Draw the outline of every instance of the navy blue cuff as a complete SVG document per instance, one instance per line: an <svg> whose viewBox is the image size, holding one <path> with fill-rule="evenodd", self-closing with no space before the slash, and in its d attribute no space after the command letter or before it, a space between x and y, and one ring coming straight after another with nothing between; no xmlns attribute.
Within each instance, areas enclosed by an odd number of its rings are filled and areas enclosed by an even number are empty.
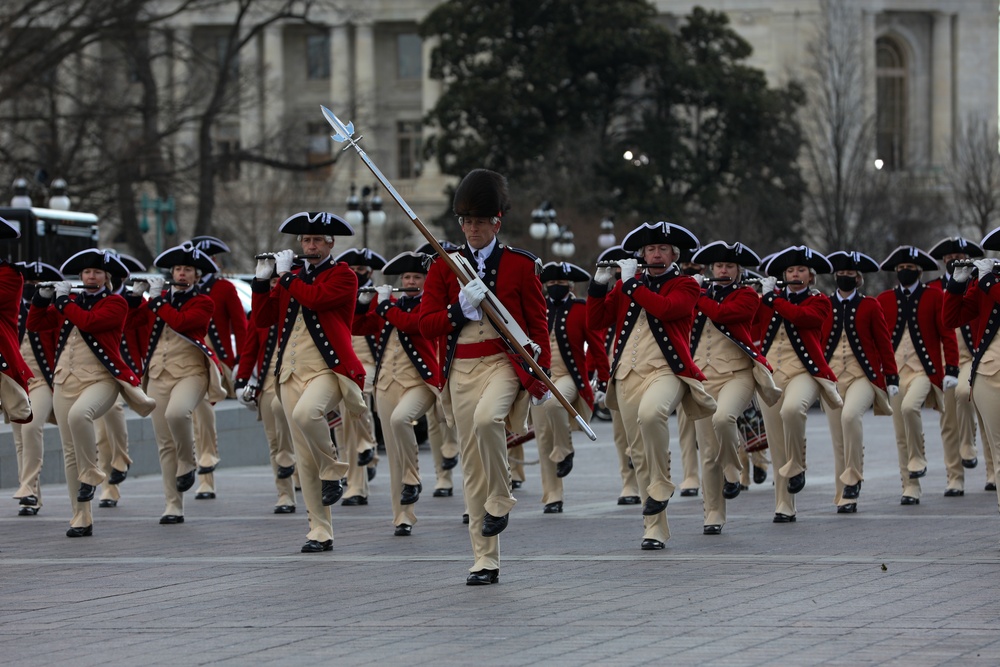
<svg viewBox="0 0 1000 667"><path fill-rule="evenodd" d="M447 307L447 312L448 318L454 328L457 329L463 326L469 321L463 312L460 303L456 302Z"/></svg>
<svg viewBox="0 0 1000 667"><path fill-rule="evenodd" d="M66 305L72 301L68 295L63 295L55 298L55 306L61 311L63 311Z"/></svg>
<svg viewBox="0 0 1000 667"><path fill-rule="evenodd" d="M1000 278L997 274L991 272L981 277L978 284L979 288L988 293L991 288L996 285Z"/></svg>
<svg viewBox="0 0 1000 667"><path fill-rule="evenodd" d="M947 366L946 364L945 373L946 376L958 377L960 370L958 366Z"/></svg>
<svg viewBox="0 0 1000 667"><path fill-rule="evenodd" d="M885 377L887 386L894 385L898 387L899 383L899 375L888 375L888 373Z"/></svg>
<svg viewBox="0 0 1000 667"><path fill-rule="evenodd" d="M377 314L384 318L386 315L389 309L395 305L391 300L387 300L380 303L376 306L376 310Z"/></svg>
<svg viewBox="0 0 1000 667"><path fill-rule="evenodd" d="M606 296L608 292L609 286L608 284L604 284L598 283L592 280L589 285L588 290L588 296L596 298L602 298Z"/></svg>
<svg viewBox="0 0 1000 667"><path fill-rule="evenodd" d="M32 298L31 304L34 306L42 307L46 307L51 304L52 299L50 298L43 297L36 291Z"/></svg>
<svg viewBox="0 0 1000 667"><path fill-rule="evenodd" d="M259 293L269 293L271 288L270 285L270 280L265 280L254 278L251 284L252 292Z"/></svg>
<svg viewBox="0 0 1000 667"><path fill-rule="evenodd" d="M368 312L369 307L369 303L361 303L360 301L356 301L355 306L355 311L354 311L356 315L362 315Z"/></svg>
<svg viewBox="0 0 1000 667"><path fill-rule="evenodd" d="M296 274L288 272L279 280L280 284L287 288L291 282L296 278Z"/></svg>
<svg viewBox="0 0 1000 667"><path fill-rule="evenodd" d="M633 277L627 281L623 282L622 289L623 293L631 297L634 292L641 284L637 278Z"/></svg>
<svg viewBox="0 0 1000 667"><path fill-rule="evenodd" d="M968 287L968 281L962 282L957 282L952 278L947 281L945 285L946 291L952 294L963 295Z"/></svg>
<svg viewBox="0 0 1000 667"><path fill-rule="evenodd" d="M157 312L161 307L167 303L167 299L162 296L157 296L149 301L148 304L150 308L153 312Z"/></svg>
<svg viewBox="0 0 1000 667"><path fill-rule="evenodd" d="M776 297L778 296L778 293L772 292L762 296L762 302L768 306L772 306Z"/></svg>

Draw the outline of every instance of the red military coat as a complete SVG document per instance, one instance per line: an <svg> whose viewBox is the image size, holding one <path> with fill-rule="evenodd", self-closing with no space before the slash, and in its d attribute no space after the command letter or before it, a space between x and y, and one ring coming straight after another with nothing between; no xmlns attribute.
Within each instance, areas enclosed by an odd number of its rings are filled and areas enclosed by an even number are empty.
<svg viewBox="0 0 1000 667"><path fill-rule="evenodd" d="M357 290L357 277L345 262L334 263L329 258L306 274L303 269L296 269L283 275L274 289L270 289L269 280L253 280L253 310L259 327L267 327L280 323L279 354L275 364L275 373L280 366L281 355L297 315L301 308L310 334L332 370L353 380L360 388L364 388L365 370L353 350L351 336Z"/></svg>
<svg viewBox="0 0 1000 667"><path fill-rule="evenodd" d="M840 342L842 336L847 336L853 353L869 380L881 389L886 390L887 384L898 385L899 377L890 335L881 306L875 298L857 293L843 305L836 295L831 297L832 313L824 325L823 334L826 344L825 358L829 360Z"/></svg>
<svg viewBox="0 0 1000 667"><path fill-rule="evenodd" d="M248 324L242 303L233 284L229 281L213 275L210 279L198 285L199 292L211 298L214 304L214 311L209 326L207 337L221 362L231 368L235 365L237 356L244 346ZM232 339L235 335L235 352Z"/></svg>
<svg viewBox="0 0 1000 667"><path fill-rule="evenodd" d="M690 343L693 315L700 292L697 282L692 277L680 275L675 267L655 279L643 274L641 279L634 278L624 283L618 282L608 294L604 285L592 282L587 303L588 324L597 329L615 325L616 339L610 373L613 377L621 357L623 346L642 310L663 325L650 327L665 358L676 375L702 381L706 378L693 361L690 351Z"/></svg>
<svg viewBox="0 0 1000 667"><path fill-rule="evenodd" d="M23 343L24 335L28 336L35 362L42 373L46 382L51 388L53 383L53 375L55 367L55 355L58 332L54 330L42 332L32 332L27 330L27 319L31 303L22 299L18 324L18 341Z"/></svg>
<svg viewBox="0 0 1000 667"><path fill-rule="evenodd" d="M832 313L830 299L815 289L807 289L804 297L784 291L764 295L757 316L757 328L755 339L760 340L762 352L766 355L778 331L778 326L784 326L795 351L800 360L813 377L836 383L836 377L827 364L824 352L825 341L823 328Z"/></svg>
<svg viewBox="0 0 1000 667"><path fill-rule="evenodd" d="M551 366L551 353L549 344L545 303L533 256L524 251L506 246L498 242L486 262L484 283L508 310L530 339L541 347L541 352L537 362L543 369ZM446 382L455 351L459 331L468 321L463 314L458 299L460 287L457 279L442 259L438 258L432 264L426 280L419 325L421 334L429 340L444 336L445 352L442 365L442 377ZM476 262L466 245L458 249L476 267Z"/></svg>
<svg viewBox="0 0 1000 667"><path fill-rule="evenodd" d="M375 380L376 384L381 366L385 343L394 332L398 332L405 352L416 370L428 384L438 389L444 385L440 369L438 345L437 341L425 338L420 331L420 318L422 310L422 295L394 298L379 304L376 300L371 301L370 308L364 315L355 316L354 335L376 336L378 343L374 354L376 363Z"/></svg>
<svg viewBox="0 0 1000 667"><path fill-rule="evenodd" d="M711 291L702 292L697 301L697 310L714 323L719 330L741 348L754 361L762 364L768 371L772 370L766 359L760 351L755 339L753 328L754 319L762 301L753 288L744 286L733 289L722 288L720 302L713 298ZM692 342L692 352L696 351L696 342Z"/></svg>
<svg viewBox="0 0 1000 667"><path fill-rule="evenodd" d="M214 304L210 298L197 292L197 287L181 297L181 305L177 307L171 304L171 298L168 292L149 300L143 308L136 309L134 316L130 324L146 334L148 344L143 369L147 369L149 360L154 353L165 326L169 326L174 332L190 340L209 358L215 363L219 363L218 359L206 343L205 338L214 309Z"/></svg>
<svg viewBox="0 0 1000 667"><path fill-rule="evenodd" d="M33 376L20 352L20 338L18 334L18 316L23 286L23 276L4 260L0 260L0 371L12 379L27 392L28 382Z"/></svg>
<svg viewBox="0 0 1000 667"><path fill-rule="evenodd" d="M917 292L912 298L918 299L916 318L916 336L911 335L924 369L934 385L941 388L944 375L957 377L959 372L958 348L954 327L946 326L943 317L943 293L934 289L928 289L922 284L918 284ZM901 287L879 293L877 299L881 306L892 337L893 349L897 348L906 324L899 315L902 298ZM921 342L925 349L921 351Z"/></svg>
<svg viewBox="0 0 1000 667"><path fill-rule="evenodd" d="M974 356L976 351L978 337L973 333L971 322L955 327L960 332L962 344L965 345L970 354ZM945 292L948 281L945 276L941 276L925 283L926 288ZM956 341L958 341L959 333L956 333ZM943 297L943 303L947 300ZM958 284L964 287L965 284Z"/></svg>
<svg viewBox="0 0 1000 667"><path fill-rule="evenodd" d="M604 347L603 330L590 327L588 322L586 301L570 297L559 303L547 301L549 312L549 330L554 330L559 354L574 380L580 395L589 407L593 409L594 395L589 380L590 372L596 371L598 382L606 383L610 377L610 364Z"/></svg>
<svg viewBox="0 0 1000 667"><path fill-rule="evenodd" d="M970 324L975 345L970 383L974 383L977 368L983 355L995 339L1000 320L1000 277L993 273L989 273L980 280L972 279L966 283L958 283L953 280L949 281L944 292L942 312L944 325L952 328Z"/></svg>

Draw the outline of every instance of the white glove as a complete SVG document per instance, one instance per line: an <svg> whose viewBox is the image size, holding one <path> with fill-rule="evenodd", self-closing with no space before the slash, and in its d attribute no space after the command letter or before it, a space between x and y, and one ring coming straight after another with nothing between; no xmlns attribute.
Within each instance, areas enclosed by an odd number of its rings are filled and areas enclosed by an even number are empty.
<svg viewBox="0 0 1000 667"><path fill-rule="evenodd" d="M391 285L381 285L376 288L376 292L379 304L390 300L393 289Z"/></svg>
<svg viewBox="0 0 1000 667"><path fill-rule="evenodd" d="M294 257L294 251L287 249L276 253L274 258L276 271L280 275L291 270Z"/></svg>
<svg viewBox="0 0 1000 667"><path fill-rule="evenodd" d="M699 273L691 276L697 283L699 287L703 287L707 280L703 274Z"/></svg>
<svg viewBox="0 0 1000 667"><path fill-rule="evenodd" d="M635 259L622 259L617 262L621 269L621 279L624 283L635 277L638 267L638 261Z"/></svg>
<svg viewBox="0 0 1000 667"><path fill-rule="evenodd" d="M894 398L895 396L899 394L899 389L898 385L894 385L890 384L891 385L887 385L887 393L890 399Z"/></svg>
<svg viewBox="0 0 1000 667"><path fill-rule="evenodd" d="M55 291L54 286L45 286L37 288L37 292L41 298L48 299L52 299L54 295Z"/></svg>
<svg viewBox="0 0 1000 667"><path fill-rule="evenodd" d="M974 267L979 270L979 275L981 278L993 271L995 260L991 258L982 258L974 260Z"/></svg>
<svg viewBox="0 0 1000 667"><path fill-rule="evenodd" d="M777 279L771 276L765 276L761 281L762 293L766 295L773 292L775 288L777 283Z"/></svg>
<svg viewBox="0 0 1000 667"><path fill-rule="evenodd" d="M594 282L603 285L607 285L612 279L614 275L614 269L610 267L599 267L596 271L593 277Z"/></svg>
<svg viewBox="0 0 1000 667"><path fill-rule="evenodd" d="M972 275L973 271L975 267L971 265L967 266L956 266L952 274L952 279L958 283L964 283L968 281Z"/></svg>
<svg viewBox="0 0 1000 667"><path fill-rule="evenodd" d="M953 389L958 385L958 377L948 375L943 378L942 386L945 391Z"/></svg>
<svg viewBox="0 0 1000 667"><path fill-rule="evenodd" d="M165 279L160 276L154 276L149 278L148 282L149 286L149 292L152 297L160 296L163 290L165 283Z"/></svg>
<svg viewBox="0 0 1000 667"><path fill-rule="evenodd" d="M530 401L531 405L538 406L542 404L553 397L551 390L547 390L545 394L542 397L538 398L531 396Z"/></svg>
<svg viewBox="0 0 1000 667"><path fill-rule="evenodd" d="M459 303L464 315L470 320L477 321L482 320L482 313L479 306L488 293L488 289L482 279L477 277L462 287L459 293Z"/></svg>
<svg viewBox="0 0 1000 667"><path fill-rule="evenodd" d="M369 291L362 292L358 291L357 301L364 305L370 304L370 302L375 298L375 292Z"/></svg>
<svg viewBox="0 0 1000 667"><path fill-rule="evenodd" d="M257 260L257 263L255 271L255 278L262 280L268 280L273 276L275 265L275 261L274 257L264 257Z"/></svg>
<svg viewBox="0 0 1000 667"><path fill-rule="evenodd" d="M604 405L606 397L606 392L599 390L594 390L594 405Z"/></svg>
<svg viewBox="0 0 1000 667"><path fill-rule="evenodd" d="M133 283L130 287L130 294L133 296L143 296L145 292L149 291L150 285L147 281L141 280Z"/></svg>
<svg viewBox="0 0 1000 667"><path fill-rule="evenodd" d="M237 398L241 405L251 410L256 410L257 404L255 399L258 386L256 383L251 382L246 385L243 390L238 393Z"/></svg>
<svg viewBox="0 0 1000 667"><path fill-rule="evenodd" d="M539 358L541 352L541 348L538 344L533 341L529 340L525 346L526 350L530 352L533 358L536 362Z"/></svg>
<svg viewBox="0 0 1000 667"><path fill-rule="evenodd" d="M56 298L69 295L71 291L72 285L69 281L61 281L56 283L54 289Z"/></svg>

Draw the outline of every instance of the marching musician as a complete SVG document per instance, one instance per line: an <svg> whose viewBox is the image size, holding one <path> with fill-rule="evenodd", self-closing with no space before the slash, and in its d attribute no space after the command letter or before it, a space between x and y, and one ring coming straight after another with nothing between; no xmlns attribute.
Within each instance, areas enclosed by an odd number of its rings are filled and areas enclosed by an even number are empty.
<svg viewBox="0 0 1000 667"><path fill-rule="evenodd" d="M133 284L134 297L148 290L151 298L137 314L135 325L149 334L144 380L147 392L157 402L152 419L158 450L165 497L165 509L159 520L163 526L184 523L183 494L194 486L197 465L193 413L205 397L214 403L226 398L219 361L205 341L214 308L213 299L200 293L197 284L201 276L218 270L211 258L188 242L165 251L155 258L154 266L170 270L172 283L166 292L164 278L157 276Z"/></svg>
<svg viewBox="0 0 1000 667"><path fill-rule="evenodd" d="M421 334L430 339L447 335L447 352L442 370L461 445L461 458L474 562L466 581L467 585L487 585L499 581L499 534L507 527L510 512L516 502L511 493L506 443L505 421L515 433L526 431L528 393L522 391L519 360L508 359L505 345L479 305L488 295L501 303L526 333L538 365L546 370L551 364L544 300L533 254L498 243L497 235L510 202L507 181L501 174L480 168L466 175L455 191L453 208L467 242L456 252L465 258L479 276L462 286L441 257L434 261L427 277L420 321ZM541 400L548 392L546 384L536 378L524 379L531 396Z"/></svg>
<svg viewBox="0 0 1000 667"><path fill-rule="evenodd" d="M835 273L836 291L831 297L832 313L825 326L825 357L838 382L838 390L843 400L843 407L827 409L827 417L831 433L835 468L835 492L834 501L838 513L856 513L863 479L863 414L873 407L875 415L892 415L890 401L899 391L899 377L888 330L881 307L875 298L863 295L864 274L879 271L878 262L863 253L838 251L826 256Z"/></svg>
<svg viewBox="0 0 1000 667"><path fill-rule="evenodd" d="M956 329L956 339L959 355L959 370L957 387L944 391L944 407L940 414L940 425L947 482L944 497L964 497L965 469L975 468L978 464L976 445L976 412L970 399L972 362L974 353L974 336L971 323L966 323ZM985 256L982 249L977 243L960 236L944 238L928 251L929 255L944 265L943 275L926 283L927 288L944 290L953 273L955 261L979 258ZM988 446L983 449L988 472L992 467L992 452Z"/></svg>
<svg viewBox="0 0 1000 667"><path fill-rule="evenodd" d="M24 281L22 275L6 260L0 257L0 409L9 421L16 424L26 424L32 422L32 414L29 396L29 383L33 376L20 351L18 316ZM20 236L18 229L0 217L0 239L14 239Z"/></svg>
<svg viewBox="0 0 1000 667"><path fill-rule="evenodd" d="M28 331L26 327L31 300L39 281L52 282L62 281L63 277L57 268L40 261L30 263L20 262L14 266L24 279L24 284L17 327L21 355L32 375L28 382L28 393L33 417L29 423L12 423L12 432L17 458L19 486L13 497L19 501L19 516L35 516L41 508L42 502L40 479L44 455L44 425L52 418L52 377L57 333L54 329L40 333ZM0 276L4 273L0 267Z"/></svg>
<svg viewBox="0 0 1000 667"><path fill-rule="evenodd" d="M881 264L882 271L895 271L898 285L878 295L891 335L899 377L899 392L891 401L902 489L900 505L918 505L921 497L920 479L926 474L927 467L921 409L925 405L940 412L944 404L943 392L957 387L959 373L957 343L954 328L945 327L942 312L942 292L927 288L920 279L924 270L933 271L938 269L936 261L924 251L912 246L899 246Z"/></svg>
<svg viewBox="0 0 1000 667"><path fill-rule="evenodd" d="M128 269L113 252L89 248L72 256L59 269L65 275L80 275L84 285L82 294L71 295L71 283L64 281L36 288L27 320L27 330L38 332L58 331L53 378L53 409L62 440L66 478L73 514L67 537L80 537L93 535L92 501L97 486L106 480L106 474L99 468L94 421L112 408L120 395L133 410L144 417L154 409L154 401L139 389L140 379L121 358L119 348L128 309L125 299L111 292L111 276L124 280L128 275Z"/></svg>
<svg viewBox="0 0 1000 667"><path fill-rule="evenodd" d="M416 252L402 252L382 267L383 276L400 276L401 289L410 290L393 299L391 284L376 287L377 299L368 315L360 320L355 319L354 333L370 334L377 332L374 389L377 410L381 420L390 472L390 488L395 536L409 536L416 522L415 505L422 489L418 461L418 444L413 424L434 407L442 383L437 357L436 339L429 340L421 335L419 323L423 293L430 257Z"/></svg>
<svg viewBox="0 0 1000 667"><path fill-rule="evenodd" d="M640 548L644 550L663 550L670 534L665 509L675 489L670 477L669 416L680 404L693 421L713 414L716 404L700 383L706 378L692 360L689 347L693 313L701 289L693 278L681 275L676 264L680 248L694 248L699 244L697 238L683 227L665 222L645 223L628 234L621 246L627 251L639 251L648 268L637 278L638 262L634 259L620 259L621 281L609 293L607 289L613 275L612 268L598 268L590 287L586 314L592 327L615 326L617 334L606 401L609 407L620 409L643 503L644 533Z"/></svg>
<svg viewBox="0 0 1000 667"><path fill-rule="evenodd" d="M692 263L710 267L712 280L697 300L697 311L691 339L694 363L707 378L703 381L706 391L718 403L714 414L698 420L695 425L701 455L704 508L703 535L719 535L726 522L726 502L740 495L742 465L739 459L740 435L737 420L751 403L755 390L771 405L781 396L771 376L771 367L754 343L752 324L761 300L754 288L741 284L744 267L758 266L760 259L751 249L739 243L731 244L718 241L705 246L695 253ZM704 277L699 273L695 277L699 283L706 284Z"/></svg>
<svg viewBox="0 0 1000 667"><path fill-rule="evenodd" d="M278 349L274 364L279 400L291 431L297 470L310 525L302 553L318 553L332 550L333 534L330 508L344 493L341 479L348 473L348 463L336 460L326 414L340 405L356 416L364 415L369 409L362 393L365 382L365 372L352 347L351 332L357 295L357 276L345 263L335 263L331 256L336 236L351 236L355 233L346 221L333 214L302 212L289 217L278 227L281 233L296 235L305 258L304 267L293 270L294 253L288 249L258 260L253 288L253 307L258 326L279 325ZM270 279L275 270L279 276L278 285L271 290Z"/></svg>
<svg viewBox="0 0 1000 667"><path fill-rule="evenodd" d="M590 274L574 264L551 262L543 267L540 277L547 295L549 345L552 352L551 378L564 397L570 402L585 421L589 421L595 401L595 392L589 380L591 370L596 371L597 381L605 386L609 379L609 363L603 352L602 330L588 326L586 301L575 297L571 291L574 283L591 281ZM559 402L551 400L530 408L530 412L538 448L542 487L543 514L563 513L563 479L572 472L574 455L569 414ZM597 361L598 367L590 369L589 361ZM588 349L600 351L595 355L588 355Z"/></svg>
<svg viewBox="0 0 1000 667"><path fill-rule="evenodd" d="M682 479L680 486L680 497L692 497L697 496L701 485L701 477L699 455L699 447L695 422L689 418L683 410L677 410L677 418L678 442L681 455ZM705 269L703 265L691 260L699 247L688 249L682 249L678 262L680 274L694 277L702 275ZM692 355L697 342L693 339L691 345ZM694 327L691 335L696 334Z"/></svg>
<svg viewBox="0 0 1000 667"><path fill-rule="evenodd" d="M223 382L229 397L236 397L232 379L234 369L238 361L238 351L243 348L247 332L247 317L236 289L230 281L219 276L218 270L202 274L198 284L198 291L212 299L214 308L205 341L215 354L223 374ZM196 500L215 499L217 491L214 481L214 472L219 463L218 440L214 406L206 397L196 408L193 415L199 483L195 496ZM231 252L229 246L218 238L206 235L193 237L189 242L196 248L214 260L219 254Z"/></svg>
<svg viewBox="0 0 1000 667"><path fill-rule="evenodd" d="M806 421L809 408L819 397L827 408L841 407L842 401L836 389L836 378L824 359L822 329L832 310L830 299L811 286L817 274L831 272L832 268L824 256L806 246L792 246L773 255L765 268L766 277L762 279L762 305L758 315L758 337L762 342L761 348L772 368L775 385L783 391L775 405L761 405L775 474L775 524L796 522L795 495L804 488L806 480ZM779 277L786 281L786 287L780 291L774 290Z"/></svg>
<svg viewBox="0 0 1000 667"><path fill-rule="evenodd" d="M357 331L353 332L352 343L355 353L365 369L365 380L364 395L369 408L365 414L353 415L348 411L341 410L342 421L335 431L338 450L350 465L347 477L347 485L341 505L348 506L368 505L369 480L373 478L378 460L377 453L376 423L371 408L373 401L373 380L375 373L375 356L378 343L377 330L373 334L363 335ZM348 264L357 277L359 288L372 288L374 284L372 278L374 271L383 269L387 260L378 253L366 248L348 250L336 257L334 261ZM358 293L355 315L356 322L365 317L375 296L374 292L367 290Z"/></svg>

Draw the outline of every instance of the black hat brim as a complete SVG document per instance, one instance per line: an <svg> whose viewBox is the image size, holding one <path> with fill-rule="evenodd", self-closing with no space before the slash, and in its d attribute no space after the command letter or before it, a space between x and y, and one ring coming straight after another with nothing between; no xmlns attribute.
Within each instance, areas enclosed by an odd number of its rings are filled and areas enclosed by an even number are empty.
<svg viewBox="0 0 1000 667"><path fill-rule="evenodd" d="M774 254L763 269L766 274L781 279L786 268L793 266L805 266L813 270L818 274L827 274L833 271L831 264L824 255L805 246L792 246Z"/></svg>
<svg viewBox="0 0 1000 667"><path fill-rule="evenodd" d="M617 261L623 259L636 259L635 251L627 251L619 245L607 249L600 254L597 259L598 262L613 261Z"/></svg>
<svg viewBox="0 0 1000 667"><path fill-rule="evenodd" d="M880 269L878 262L864 253L855 252L838 251L827 255L827 259L830 263L834 272L839 271L856 271L863 274L870 273L877 273Z"/></svg>
<svg viewBox="0 0 1000 667"><path fill-rule="evenodd" d="M632 231L623 239L622 248L626 250L637 251L649 245L667 244L675 246L679 249L688 249L697 248L700 244L696 236L688 230L678 225L663 221L653 223L645 223Z"/></svg>
<svg viewBox="0 0 1000 667"><path fill-rule="evenodd" d="M193 237L190 242L202 252L211 256L225 252L231 252L229 246L224 242L216 237L205 235Z"/></svg>
<svg viewBox="0 0 1000 667"><path fill-rule="evenodd" d="M335 214L324 212L300 212L291 216L281 223L278 232L295 235L353 236L355 236L354 230L348 222Z"/></svg>
<svg viewBox="0 0 1000 667"><path fill-rule="evenodd" d="M19 228L15 227L12 223L1 217L0 218L0 239L15 239L20 237L20 233Z"/></svg>
<svg viewBox="0 0 1000 667"><path fill-rule="evenodd" d="M926 252L913 246L898 246L880 265L881 270L889 272L893 272L899 264L906 263L910 263L915 264L924 270L931 271L939 270L938 262Z"/></svg>
<svg viewBox="0 0 1000 667"><path fill-rule="evenodd" d="M582 282L589 282L592 276L586 271L580 267L574 264L563 262L549 262L543 266L539 278L542 283L558 280L567 280L575 283Z"/></svg>
<svg viewBox="0 0 1000 667"><path fill-rule="evenodd" d="M983 250L988 250L995 251L1000 250L1000 227L997 227L986 235L982 240L980 245Z"/></svg>
<svg viewBox="0 0 1000 667"><path fill-rule="evenodd" d="M387 260L383 256L376 252L369 249L350 249L333 258L335 262L344 262L352 266L366 266L374 270L380 270L387 264Z"/></svg>
<svg viewBox="0 0 1000 667"><path fill-rule="evenodd" d="M175 266L191 266L205 273L216 273L219 269L212 259L205 253L188 244L168 249L155 258L154 266L161 268L170 269Z"/></svg>
<svg viewBox="0 0 1000 667"><path fill-rule="evenodd" d="M427 274L433 257L432 255L410 251L405 251L388 261L382 268L383 275L401 275L405 273L416 273Z"/></svg>
<svg viewBox="0 0 1000 667"><path fill-rule="evenodd" d="M88 249L79 252L67 259L60 268L60 272L65 275L81 275L82 271L88 268L93 268L105 271L112 276L118 278L128 278L129 270L119 258L116 253L94 249Z"/></svg>
<svg viewBox="0 0 1000 667"><path fill-rule="evenodd" d="M60 281L64 280L63 274L55 267L49 264L39 261L33 262L17 262L12 266L23 276L25 280L40 281Z"/></svg>
<svg viewBox="0 0 1000 667"><path fill-rule="evenodd" d="M759 256L751 249L740 243L728 244L722 241L717 241L703 247L694 254L690 261L697 264L708 265L718 262L734 263L743 267L754 267L759 265L761 261Z"/></svg>

